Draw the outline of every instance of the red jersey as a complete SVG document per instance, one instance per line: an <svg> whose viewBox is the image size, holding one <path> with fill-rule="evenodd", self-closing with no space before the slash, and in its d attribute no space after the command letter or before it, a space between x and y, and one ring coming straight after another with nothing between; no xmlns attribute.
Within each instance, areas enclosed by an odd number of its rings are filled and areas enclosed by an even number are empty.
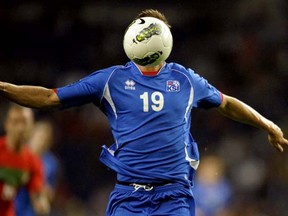
<svg viewBox="0 0 288 216"><path fill-rule="evenodd" d="M42 189L43 185L43 172L42 163L39 157L32 153L26 145L24 145L20 152L14 152L8 149L6 143L6 137L0 137L0 210L1 216L13 216L15 215L13 203L17 190L22 186L26 186L30 193L38 192Z"/></svg>

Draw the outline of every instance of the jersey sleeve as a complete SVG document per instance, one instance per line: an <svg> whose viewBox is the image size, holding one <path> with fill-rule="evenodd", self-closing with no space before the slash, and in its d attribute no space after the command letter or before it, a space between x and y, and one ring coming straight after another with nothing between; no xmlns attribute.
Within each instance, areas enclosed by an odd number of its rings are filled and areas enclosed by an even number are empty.
<svg viewBox="0 0 288 216"><path fill-rule="evenodd" d="M100 100L103 94L103 90L106 83L108 79L110 74L108 70L103 70L101 71L97 71L86 77L76 82L63 87L61 87L56 89L56 93L58 96L61 102L63 108L78 106L89 103L94 103Z"/></svg>
<svg viewBox="0 0 288 216"><path fill-rule="evenodd" d="M210 109L211 108L220 106L222 102L223 98L223 96L221 92L216 88L210 84L208 82L205 78L202 77L190 70L191 73L193 78L194 98L193 103L193 107L198 108Z"/></svg>
<svg viewBox="0 0 288 216"><path fill-rule="evenodd" d="M29 193L36 193L41 191L44 185L44 171L42 162L40 158L34 155L31 155L31 176L29 181L27 185L27 190L28 188Z"/></svg>

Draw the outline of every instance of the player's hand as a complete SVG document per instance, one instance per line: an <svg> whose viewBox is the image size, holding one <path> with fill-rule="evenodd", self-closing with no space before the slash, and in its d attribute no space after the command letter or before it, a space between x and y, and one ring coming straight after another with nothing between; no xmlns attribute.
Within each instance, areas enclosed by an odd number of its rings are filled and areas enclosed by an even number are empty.
<svg viewBox="0 0 288 216"><path fill-rule="evenodd" d="M42 216L48 216L50 214L51 208L50 204L47 198L44 194L34 194L36 195L32 196L32 201L34 209L37 215Z"/></svg>
<svg viewBox="0 0 288 216"><path fill-rule="evenodd" d="M282 130L276 125L274 124L271 129L271 130L268 134L268 139L272 146L276 148L279 152L283 152L284 150L284 146L287 145L288 145L288 140L284 138Z"/></svg>

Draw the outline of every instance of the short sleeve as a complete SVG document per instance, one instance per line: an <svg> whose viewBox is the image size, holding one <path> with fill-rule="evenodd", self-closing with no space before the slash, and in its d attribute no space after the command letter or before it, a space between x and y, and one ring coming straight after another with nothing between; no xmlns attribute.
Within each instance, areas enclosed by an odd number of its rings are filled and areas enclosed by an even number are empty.
<svg viewBox="0 0 288 216"><path fill-rule="evenodd" d="M194 94L193 107L198 108L210 109L211 108L220 106L222 102L223 97L221 92L216 88L210 84L209 85L208 81L204 78L195 73L191 70L190 72L192 73L193 81Z"/></svg>
<svg viewBox="0 0 288 216"><path fill-rule="evenodd" d="M94 103L100 100L102 96L104 87L109 77L109 71L105 70L101 70L103 71L97 71L86 77L76 82L63 87L59 88L56 89L56 93L58 96L61 102L63 108L78 106L89 103Z"/></svg>
<svg viewBox="0 0 288 216"><path fill-rule="evenodd" d="M36 193L42 190L44 183L44 173L43 166L42 162L40 158L34 155L31 155L31 168L30 179L27 185L27 190L28 188L29 193Z"/></svg>

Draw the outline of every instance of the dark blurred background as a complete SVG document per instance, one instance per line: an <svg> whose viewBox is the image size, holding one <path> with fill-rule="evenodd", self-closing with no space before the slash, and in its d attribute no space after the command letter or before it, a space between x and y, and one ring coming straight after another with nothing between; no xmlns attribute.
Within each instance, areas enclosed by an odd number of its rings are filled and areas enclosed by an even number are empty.
<svg viewBox="0 0 288 216"><path fill-rule="evenodd" d="M23 0L0 0L0 23L1 29L0 52L0 80L17 84L40 85L47 87L59 87L77 80L98 69L117 64L125 64L128 60L122 48L122 42L124 31L134 17L143 9L154 8L163 12L172 26L172 32L174 39L174 48L168 61L175 61L193 69L224 93L236 97L249 104L265 116L281 126L287 138L288 132L288 117L287 113L288 103L288 8L286 0L239 0L151 1L136 1L48 0L35 1ZM198 143L202 157L213 155L219 157L226 165L225 177L232 186L233 199L226 208L230 210L225 215L258 216L288 216L288 164L287 151L280 154L269 145L266 134L260 130L228 120L213 111L194 110L191 130ZM107 199L115 181L115 174L99 162L98 157L103 144L110 145L113 141L106 117L92 105L86 105L82 107L59 111L35 111L36 118L47 117L53 122L55 129L55 144L52 149L61 164L61 175L57 189L56 199L53 205L53 216L77 216L104 215ZM0 117L3 123L4 113L7 103L6 99L0 98Z"/></svg>

